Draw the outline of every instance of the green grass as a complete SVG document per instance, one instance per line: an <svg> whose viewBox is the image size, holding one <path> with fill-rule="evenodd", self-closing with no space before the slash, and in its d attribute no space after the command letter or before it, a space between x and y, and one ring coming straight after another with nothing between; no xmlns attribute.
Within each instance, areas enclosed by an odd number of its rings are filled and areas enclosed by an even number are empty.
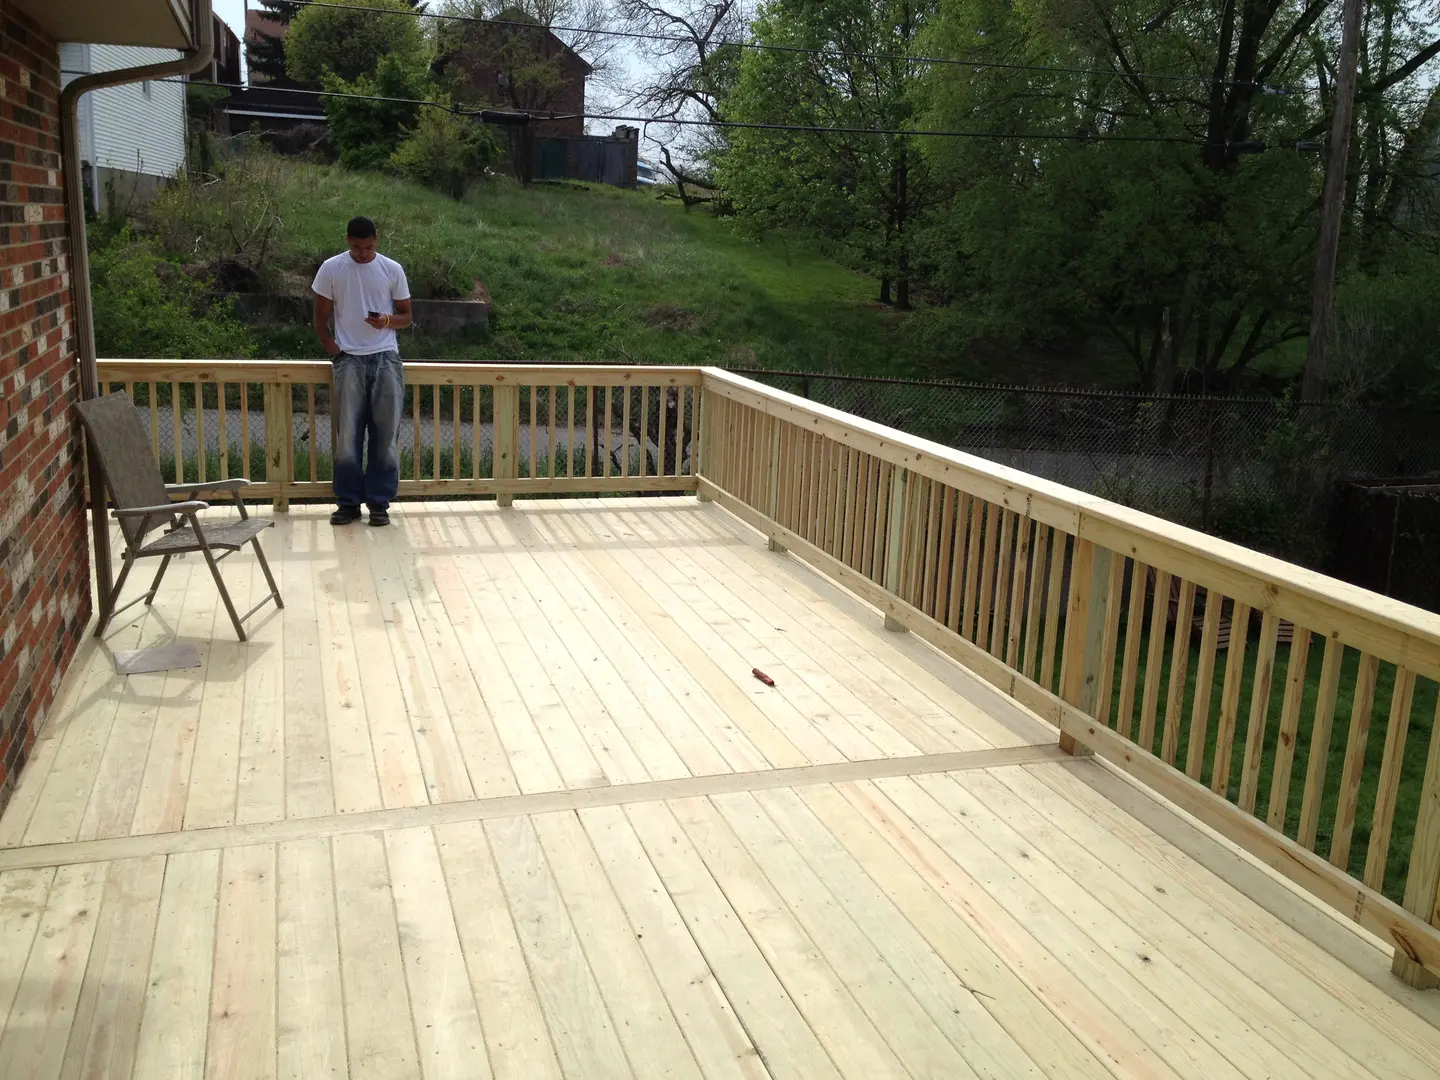
<svg viewBox="0 0 1440 1080"><path fill-rule="evenodd" d="M345 222L359 212L377 219L381 249L404 264L415 295L468 295L479 280L493 302L491 331L439 336L418 332L402 334L402 351L407 357L502 362L574 362L712 364L1021 382L1125 386L1133 373L1103 351L1087 359L980 349L972 344L963 310L921 306L904 313L876 302L878 283L792 238L746 239L725 219L644 193L597 186L541 185L527 189L504 179L479 185L461 202L389 177L284 161L271 171L274 200L285 227L265 273L296 292L307 287L314 264L342 249ZM307 325L255 328L258 356L311 359L319 350Z"/></svg>
<svg viewBox="0 0 1440 1080"><path fill-rule="evenodd" d="M1436 712L1437 686L1427 679L1416 681L1383 888L1384 894L1399 903L1403 896L1427 754ZM1355 824L1347 869L1355 878L1363 877L1395 678L1394 666L1381 664L1371 714ZM1327 858L1334 830L1360 659L1356 649L1344 650L1326 767L1315 851ZM1314 638L1309 649L1303 698L1286 805L1285 834L1296 838L1312 749L1314 722L1324 651L1324 639ZM1290 645L1278 645L1269 699L1256 804L1257 816L1266 819L1275 770L1281 711L1289 673ZM1241 783L1259 636L1252 631L1243 668L1229 772L1228 797L1236 802ZM1217 655L1211 691L1200 782L1212 785L1227 653ZM1185 691L1180 716L1176 764L1184 770L1194 732L1191 722L1201 649L1192 637L1186 669ZM1167 635L1160 676L1161 693L1156 712L1154 742L1147 749L1158 755L1162 748L1174 636ZM1149 645L1148 634L1142 636L1135 704L1127 723L1118 730L1137 741ZM1114 728L1119 710L1121 665L1117 662L1109 723ZM1119 655L1124 656L1123 630Z"/></svg>

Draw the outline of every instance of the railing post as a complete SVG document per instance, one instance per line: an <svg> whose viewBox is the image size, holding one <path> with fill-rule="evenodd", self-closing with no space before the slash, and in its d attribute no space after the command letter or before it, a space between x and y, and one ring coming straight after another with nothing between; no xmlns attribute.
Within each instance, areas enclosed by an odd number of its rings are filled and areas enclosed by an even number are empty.
<svg viewBox="0 0 1440 1080"><path fill-rule="evenodd" d="M1076 538L1072 558L1061 672L1060 695L1063 700L1093 717L1096 710L1101 678L1112 678L1114 673L1099 670L1104 648L1103 641L1108 612L1108 579L1112 552L1081 538ZM1067 735L1061 734L1060 747L1069 754L1089 753Z"/></svg>
<svg viewBox="0 0 1440 1080"><path fill-rule="evenodd" d="M890 487L886 534L886 557L883 583L886 590L898 598L903 568L903 558L906 522L907 489L909 474L903 467L894 466L894 479ZM901 632L908 628L887 612L883 624L888 631Z"/></svg>
<svg viewBox="0 0 1440 1080"><path fill-rule="evenodd" d="M772 429L767 466L767 515L771 521L778 522L778 502L780 471L781 420L775 417L768 417ZM770 551L782 553L787 549L772 536L767 542L767 546Z"/></svg>
<svg viewBox="0 0 1440 1080"><path fill-rule="evenodd" d="M1440 927L1440 704L1437 704L1436 717L1431 736L1403 902L1405 908L1433 926ZM1397 949L1392 964L1392 970L1403 982L1420 989L1440 988L1440 976L1410 959L1405 953Z"/></svg>
<svg viewBox="0 0 1440 1080"><path fill-rule="evenodd" d="M702 463L708 462L709 451L710 425L708 414L708 396L705 392L705 376L702 374L700 383L694 389L693 393L695 398L691 458L691 473L698 478L701 474ZM697 500L701 502L711 502L713 497L702 487L696 491Z"/></svg>
<svg viewBox="0 0 1440 1080"><path fill-rule="evenodd" d="M493 396L493 425L494 437L493 470L495 480L512 480L516 478L516 426L518 422L519 396L517 385L500 384L495 386ZM513 493L502 491L497 494L497 504L502 507L510 506L513 502Z"/></svg>
<svg viewBox="0 0 1440 1080"><path fill-rule="evenodd" d="M290 384L286 383L266 383L264 392L266 443L266 481L278 485L272 500L272 507L275 512L288 512L288 497L287 490L293 467L293 427L291 420Z"/></svg>

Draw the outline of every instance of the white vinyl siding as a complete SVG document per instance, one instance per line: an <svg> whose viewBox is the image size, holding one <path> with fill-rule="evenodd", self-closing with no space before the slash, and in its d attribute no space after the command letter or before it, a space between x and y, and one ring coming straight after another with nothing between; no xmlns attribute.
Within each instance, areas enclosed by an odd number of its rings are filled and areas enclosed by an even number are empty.
<svg viewBox="0 0 1440 1080"><path fill-rule="evenodd" d="M89 92L81 100L80 130L82 159L96 167L173 178L183 167L185 159L185 86L173 80L130 83ZM62 84L71 81L77 72L90 73L122 69L179 58L179 51L156 48L65 43L61 45Z"/></svg>

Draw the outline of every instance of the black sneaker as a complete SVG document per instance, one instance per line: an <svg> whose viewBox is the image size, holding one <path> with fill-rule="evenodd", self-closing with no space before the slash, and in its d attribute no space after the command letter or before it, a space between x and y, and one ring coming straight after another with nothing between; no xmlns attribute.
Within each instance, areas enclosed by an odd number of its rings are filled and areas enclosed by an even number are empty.
<svg viewBox="0 0 1440 1080"><path fill-rule="evenodd" d="M388 513L388 509L382 508L371 508L369 518L369 525L377 527L387 526L390 522L390 518Z"/></svg>
<svg viewBox="0 0 1440 1080"><path fill-rule="evenodd" d="M332 513L330 520L332 525L347 525L361 518L361 509L357 506L341 506Z"/></svg>

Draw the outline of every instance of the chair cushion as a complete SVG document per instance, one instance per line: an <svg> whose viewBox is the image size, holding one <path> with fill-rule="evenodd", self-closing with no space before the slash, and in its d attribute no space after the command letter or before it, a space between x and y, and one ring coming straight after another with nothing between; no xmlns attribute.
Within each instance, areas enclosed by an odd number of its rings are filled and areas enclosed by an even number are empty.
<svg viewBox="0 0 1440 1080"><path fill-rule="evenodd" d="M253 517L219 524L200 524L209 547L217 549L238 549L255 537L262 531L274 524L273 520ZM191 526L188 522L181 527L160 537L141 548L137 554L142 556L172 554L202 550Z"/></svg>

